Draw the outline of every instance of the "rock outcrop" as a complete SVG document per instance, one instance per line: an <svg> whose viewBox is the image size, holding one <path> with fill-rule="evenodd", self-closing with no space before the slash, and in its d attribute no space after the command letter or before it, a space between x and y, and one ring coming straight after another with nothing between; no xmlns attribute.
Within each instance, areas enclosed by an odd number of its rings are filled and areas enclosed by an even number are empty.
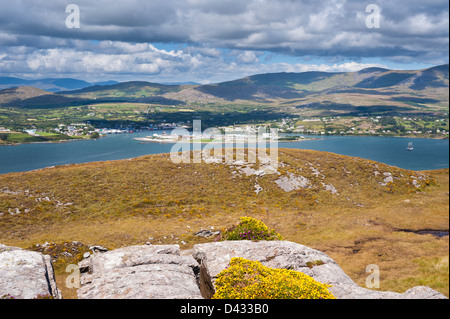
<svg viewBox="0 0 450 319"><path fill-rule="evenodd" d="M239 257L260 262L267 267L289 269L302 272L310 276L319 282L332 285L330 290L337 299L440 299L447 297L428 287L415 287L402 294L393 292L385 292L372 290L360 287L342 270L336 262L324 253L296 243L284 241L267 241L263 242L241 241L223 242L194 245L193 256L200 264L200 282L202 286L202 292L205 298L211 297L214 293L214 282L217 275L229 265L229 261L234 257Z"/></svg>
<svg viewBox="0 0 450 319"><path fill-rule="evenodd" d="M324 253L296 243L284 241L228 241L195 245L192 250L181 252L178 245L148 245L127 247L110 251L100 250L81 262L79 266L81 274L81 288L77 290L78 299L193 299L210 298L215 292L214 282L218 274L228 266L232 257L239 257L260 262L264 265L273 268L291 269L305 273L321 283L332 285L330 290L337 299L445 299L444 295L428 287L415 287L403 293L387 292L367 289L359 286L342 270L336 262ZM61 299L61 294L56 285L50 257L39 253L0 245L0 296L8 295L28 299L48 295Z"/></svg>
<svg viewBox="0 0 450 319"><path fill-rule="evenodd" d="M50 256L35 252L13 247L8 247L0 244L0 298L5 295L20 299L33 299L39 297L52 297L56 299L61 299L61 293L57 288Z"/></svg>
<svg viewBox="0 0 450 319"><path fill-rule="evenodd" d="M180 250L178 245L166 245L156 246L147 245L128 247L93 255L79 265L82 273L81 280L81 288L77 291L78 299L198 299L202 298L197 280L198 264L191 256L180 256Z"/></svg>

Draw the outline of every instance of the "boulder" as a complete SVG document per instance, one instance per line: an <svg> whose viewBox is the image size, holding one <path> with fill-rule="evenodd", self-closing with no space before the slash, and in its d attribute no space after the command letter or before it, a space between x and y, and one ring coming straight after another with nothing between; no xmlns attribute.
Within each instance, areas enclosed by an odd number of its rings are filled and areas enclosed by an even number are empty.
<svg viewBox="0 0 450 319"><path fill-rule="evenodd" d="M359 286L344 272L334 260L324 253L296 243L284 241L262 241L258 242L246 241L228 241L222 242L210 243L195 245L192 254L200 265L200 276L199 281L204 298L209 298L215 293L214 282L218 274L228 266L232 257L239 257L260 262L267 267L293 270L302 272L310 276L319 282L332 285L330 290L336 298L341 299L445 299L444 295L427 287L415 287L402 294L393 292L386 292L367 289Z"/></svg>
<svg viewBox="0 0 450 319"><path fill-rule="evenodd" d="M194 236L208 238L214 236L219 236L221 232L219 231L205 230L201 230L194 234Z"/></svg>
<svg viewBox="0 0 450 319"><path fill-rule="evenodd" d="M181 256L179 245L145 245L143 246L133 246L96 254L85 260L79 265L82 272L81 281L81 288L77 290L78 299L198 299L202 298L198 284L197 276L199 269L198 263L190 256Z"/></svg>
<svg viewBox="0 0 450 319"><path fill-rule="evenodd" d="M78 299L193 299L210 298L215 292L214 283L218 274L228 266L231 259L237 257L258 261L268 267L300 271L323 283L331 285L330 291L339 299L445 299L444 295L428 287L415 287L402 294L367 289L359 286L342 270L336 262L324 253L296 243L284 241L229 241L195 245L192 250L180 252L179 245L155 245L133 246L95 254L79 263L81 275L81 288L77 290ZM57 289L50 257L41 253L0 245L0 298L5 295L25 299L31 299L40 296L52 296L56 299L61 299L61 292Z"/></svg>
<svg viewBox="0 0 450 319"><path fill-rule="evenodd" d="M51 296L56 299L61 299L61 293L57 288L50 256L42 254L38 252L29 251L14 247L8 247L0 244L0 297L8 295L18 299L33 299L39 296Z"/></svg>

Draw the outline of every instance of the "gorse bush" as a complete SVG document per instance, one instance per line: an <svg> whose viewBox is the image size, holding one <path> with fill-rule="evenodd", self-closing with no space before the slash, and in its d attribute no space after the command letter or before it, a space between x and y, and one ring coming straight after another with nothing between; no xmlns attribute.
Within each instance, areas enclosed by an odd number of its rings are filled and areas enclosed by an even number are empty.
<svg viewBox="0 0 450 319"><path fill-rule="evenodd" d="M266 240L270 241L277 240L283 240L283 237L274 230L270 229L262 222L251 217L240 217L241 222L237 225L225 230L222 234L220 239L223 240L253 240L251 241Z"/></svg>
<svg viewBox="0 0 450 319"><path fill-rule="evenodd" d="M318 282L303 273L284 269L275 269L263 266L261 263L240 258L233 258L230 263L230 267L222 271L218 276L215 283L216 287L216 292L212 299L336 299L328 290L330 286Z"/></svg>

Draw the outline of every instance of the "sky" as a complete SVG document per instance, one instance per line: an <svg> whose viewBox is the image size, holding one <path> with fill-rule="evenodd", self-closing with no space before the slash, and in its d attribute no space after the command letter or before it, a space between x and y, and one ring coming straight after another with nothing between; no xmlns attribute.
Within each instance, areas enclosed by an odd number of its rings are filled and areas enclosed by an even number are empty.
<svg viewBox="0 0 450 319"><path fill-rule="evenodd" d="M369 67L380 67L403 70L416 70L447 63L449 59L449 5L447 0L369 0L365 1L343 0L129 0L0 0L0 75L27 78L75 78L92 82L112 80L121 81L139 80L163 83L216 83L263 73L319 71L336 72L356 71ZM80 11L65 10L73 3ZM369 5L376 5L377 10L367 10Z"/></svg>

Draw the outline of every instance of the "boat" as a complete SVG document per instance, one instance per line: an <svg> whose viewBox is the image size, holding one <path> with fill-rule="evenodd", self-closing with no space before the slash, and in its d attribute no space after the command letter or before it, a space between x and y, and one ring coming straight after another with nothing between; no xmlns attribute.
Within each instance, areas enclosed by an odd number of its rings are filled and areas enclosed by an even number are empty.
<svg viewBox="0 0 450 319"><path fill-rule="evenodd" d="M413 144L411 141L408 145L407 150L409 151L413 151L414 149Z"/></svg>

